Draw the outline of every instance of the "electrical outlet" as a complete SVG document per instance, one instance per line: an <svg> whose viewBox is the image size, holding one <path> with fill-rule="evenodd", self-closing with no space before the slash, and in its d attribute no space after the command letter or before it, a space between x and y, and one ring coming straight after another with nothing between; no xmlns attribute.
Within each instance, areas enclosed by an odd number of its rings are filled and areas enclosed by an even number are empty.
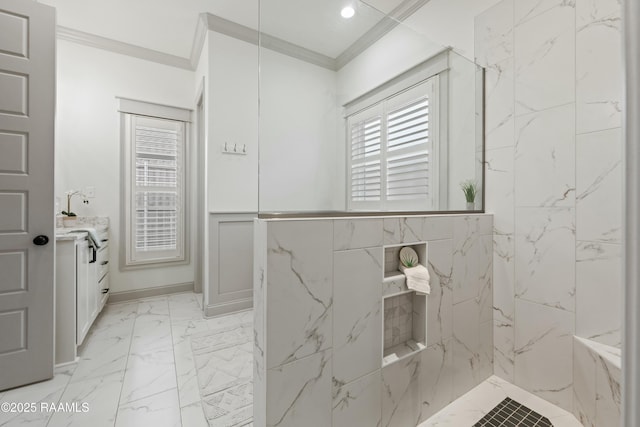
<svg viewBox="0 0 640 427"><path fill-rule="evenodd" d="M84 193L87 198L95 198L95 187L91 186L88 187L87 186L84 192Z"/></svg>

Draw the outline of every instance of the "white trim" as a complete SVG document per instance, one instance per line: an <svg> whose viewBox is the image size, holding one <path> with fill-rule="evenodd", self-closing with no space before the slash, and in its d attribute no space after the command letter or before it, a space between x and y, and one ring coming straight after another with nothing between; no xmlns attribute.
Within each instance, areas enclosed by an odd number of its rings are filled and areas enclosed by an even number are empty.
<svg viewBox="0 0 640 427"><path fill-rule="evenodd" d="M352 115L397 93L424 80L441 73L448 69L448 60L450 49L447 48L421 63L402 73L349 102L344 105L344 117Z"/></svg>
<svg viewBox="0 0 640 427"><path fill-rule="evenodd" d="M165 65L188 70L193 70L192 64L189 59L143 47L88 33L74 29L62 26L57 26L56 34L58 39L68 41L125 55Z"/></svg>
<svg viewBox="0 0 640 427"><path fill-rule="evenodd" d="M257 30L236 23L212 14L205 13L201 15L201 21L205 22L208 30L221 34L280 53L333 71L337 70L335 59L287 41L264 33L260 34ZM200 45L200 51L205 40L200 41L202 28L198 28L196 32L197 41Z"/></svg>
<svg viewBox="0 0 640 427"><path fill-rule="evenodd" d="M190 109L143 101L120 97L116 97L118 104L118 112L154 117L186 122L188 123L192 122L192 110Z"/></svg>
<svg viewBox="0 0 640 427"><path fill-rule="evenodd" d="M144 298L181 293L194 292L194 282L188 282L184 283L145 288L137 290L124 291L111 293L109 295L107 303L110 304L117 303Z"/></svg>
<svg viewBox="0 0 640 427"><path fill-rule="evenodd" d="M374 26L339 55L335 58L336 70L339 70L395 28L408 17L431 0L405 0L387 15L386 15Z"/></svg>
<svg viewBox="0 0 640 427"><path fill-rule="evenodd" d="M57 38L72 42L170 66L192 71L196 70L208 31L212 31L272 50L277 52L336 72L380 39L430 0L405 0L340 54L334 58L264 33L260 34L259 31L209 13L201 13L197 22L189 58L174 55L62 26L57 26Z"/></svg>

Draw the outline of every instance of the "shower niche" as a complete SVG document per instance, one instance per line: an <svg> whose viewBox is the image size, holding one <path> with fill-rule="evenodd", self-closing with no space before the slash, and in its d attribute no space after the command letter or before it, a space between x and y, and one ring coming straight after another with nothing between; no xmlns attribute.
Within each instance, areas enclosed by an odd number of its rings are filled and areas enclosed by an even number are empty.
<svg viewBox="0 0 640 427"><path fill-rule="evenodd" d="M390 245L384 247L384 276L382 280L383 292L383 358L382 363L383 367L419 352L426 348L427 314L427 295L415 292L407 287L405 275L399 269L400 263L399 254L402 247L410 247L418 254L418 263L427 267L427 242L419 242L410 244Z"/></svg>

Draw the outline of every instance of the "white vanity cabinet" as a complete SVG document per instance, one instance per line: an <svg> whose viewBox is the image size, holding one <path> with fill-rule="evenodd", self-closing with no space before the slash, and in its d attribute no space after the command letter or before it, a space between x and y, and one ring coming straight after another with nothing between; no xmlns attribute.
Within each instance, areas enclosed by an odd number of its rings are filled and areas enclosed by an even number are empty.
<svg viewBox="0 0 640 427"><path fill-rule="evenodd" d="M56 365L64 364L76 361L77 349L84 341L92 325L104 306L108 298L109 286L108 268L109 258L108 234L106 230L98 233L102 241L100 250L94 250L88 242L86 233L62 232L57 235L56 248L56 306L55 347Z"/></svg>

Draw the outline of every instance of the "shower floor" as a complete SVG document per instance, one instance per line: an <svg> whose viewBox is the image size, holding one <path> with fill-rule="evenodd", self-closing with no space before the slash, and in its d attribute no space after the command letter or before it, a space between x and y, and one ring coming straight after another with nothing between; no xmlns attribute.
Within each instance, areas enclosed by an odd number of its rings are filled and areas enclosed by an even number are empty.
<svg viewBox="0 0 640 427"><path fill-rule="evenodd" d="M512 399L543 416L547 418L554 427L582 427L581 423L570 413L496 376L492 376L479 385L444 408L426 421L419 425L419 427L472 427L506 398Z"/></svg>

